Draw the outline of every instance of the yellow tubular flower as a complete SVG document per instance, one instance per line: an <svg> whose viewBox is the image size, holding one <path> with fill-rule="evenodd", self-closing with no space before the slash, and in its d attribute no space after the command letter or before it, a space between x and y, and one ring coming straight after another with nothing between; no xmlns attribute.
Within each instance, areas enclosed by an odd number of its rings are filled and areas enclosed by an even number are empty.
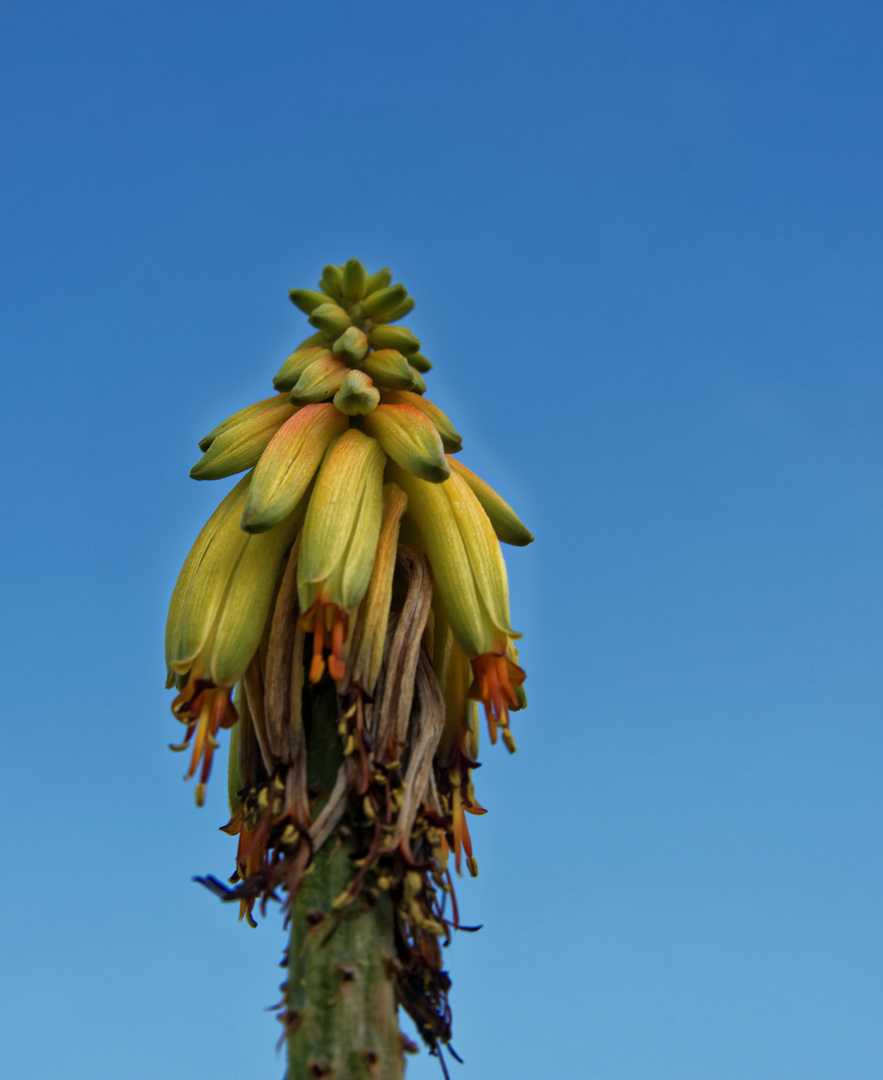
<svg viewBox="0 0 883 1080"><path fill-rule="evenodd" d="M242 422L276 407L287 405L287 393L281 393L274 396L260 401L234 414L210 431L198 444L200 449L204 452L208 450L212 442L219 436Z"/></svg>
<svg viewBox="0 0 883 1080"><path fill-rule="evenodd" d="M414 382L412 370L406 358L399 351L392 349L386 349L373 352L364 358L361 365L374 382L390 390L413 390Z"/></svg>
<svg viewBox="0 0 883 1080"><path fill-rule="evenodd" d="M443 411L422 395L406 390L383 393L382 400L383 404L408 404L422 411L431 421L439 432L446 454L452 454L459 452L462 448L462 438L453 426L451 422Z"/></svg>
<svg viewBox="0 0 883 1080"><path fill-rule="evenodd" d="M509 639L517 636L510 626L507 574L497 539L484 511L464 480L454 473L442 484L427 483L391 463L388 474L408 495L408 516L417 523L454 635L469 658L491 652L502 654Z"/></svg>
<svg viewBox="0 0 883 1080"><path fill-rule="evenodd" d="M217 565L222 550L226 553L225 541L217 536L223 530L238 539L238 533L233 526L244 502L250 478L246 475L226 496L200 532L180 572L172 595L166 626L165 649L168 674L167 688L175 685L176 674L186 673L208 634L208 628L220 602L216 589L206 588L212 565ZM206 609L200 618L196 613L200 602L192 591L198 570L202 604ZM190 612L186 626L182 621L182 612L186 605Z"/></svg>
<svg viewBox="0 0 883 1080"><path fill-rule="evenodd" d="M343 413L350 416L367 414L375 409L380 399L380 393L374 386L370 377L362 371L354 370L347 374L333 399L334 406Z"/></svg>
<svg viewBox="0 0 883 1080"><path fill-rule="evenodd" d="M260 642L283 555L294 539L304 515L305 506L298 506L279 527L258 537L242 532L238 524L251 477L244 477L231 492L201 532L180 575L172 599L167 626L167 663L171 671L186 680L172 707L174 715L188 727L185 742L175 749L185 749L195 736L188 776L192 776L203 758L202 776L196 792L197 802L201 803L210 770L218 728L231 726L237 718L230 700L230 688L242 677Z"/></svg>
<svg viewBox="0 0 883 1080"><path fill-rule="evenodd" d="M397 464L421 479L438 484L450 477L450 467L445 456L441 438L432 421L421 411L408 404L380 405L363 419L363 425L366 432L376 438L385 453Z"/></svg>
<svg viewBox="0 0 883 1080"><path fill-rule="evenodd" d="M170 670L179 675L186 674L205 645L214 626L230 576L247 541L247 536L240 530L238 519L241 514L251 475L242 478L227 496L202 529L182 568L172 596L166 630L166 660Z"/></svg>
<svg viewBox="0 0 883 1080"><path fill-rule="evenodd" d="M376 556L368 589L359 608L355 624L348 663L351 682L371 695L374 691L381 667L388 623L400 523L407 505L407 497L397 485L390 483L383 487L383 510Z"/></svg>
<svg viewBox="0 0 883 1080"><path fill-rule="evenodd" d="M496 741L497 727L508 727L508 710L519 703L514 687L524 680L524 672L508 658L507 649L511 639L519 637L510 626L507 575L500 548L489 519L468 484L455 472L443 484L429 484L391 464L390 474L409 496L408 513L419 529L455 639L471 662L474 676L469 695L483 702L492 741Z"/></svg>
<svg viewBox="0 0 883 1080"><path fill-rule="evenodd" d="M220 479L248 469L254 466L277 430L296 411L293 404L281 404L256 413L227 428L213 438L205 453L189 472L192 479L203 480Z"/></svg>
<svg viewBox="0 0 883 1080"><path fill-rule="evenodd" d="M320 402L336 393L350 369L345 363L329 353L314 360L304 369L296 384L290 392L289 400L297 405Z"/></svg>
<svg viewBox="0 0 883 1080"><path fill-rule="evenodd" d="M317 359L331 355L330 350L322 340L326 335L319 333L305 340L287 359L277 373L273 380L274 386L281 391L290 391L295 385L306 368Z"/></svg>
<svg viewBox="0 0 883 1080"><path fill-rule="evenodd" d="M500 497L494 489L474 473L452 457L447 458L451 468L466 481L487 514L496 535L500 541L517 546L525 546L533 542L534 538L520 520L511 506Z"/></svg>
<svg viewBox="0 0 883 1080"><path fill-rule="evenodd" d="M265 450L255 468L244 506L241 528L254 533L266 531L284 520L305 494L331 441L345 431L349 423L348 418L331 404L313 404L305 406L280 427Z"/></svg>
<svg viewBox="0 0 883 1080"><path fill-rule="evenodd" d="M349 615L357 607L367 590L376 553L383 507L383 471L386 459L377 441L351 428L333 442L326 453L307 510L298 565L298 591L303 628L314 635L314 654L310 672L311 681L318 682L324 670L323 648L326 635L331 638L329 670L333 678L342 679L344 672L342 650Z"/></svg>

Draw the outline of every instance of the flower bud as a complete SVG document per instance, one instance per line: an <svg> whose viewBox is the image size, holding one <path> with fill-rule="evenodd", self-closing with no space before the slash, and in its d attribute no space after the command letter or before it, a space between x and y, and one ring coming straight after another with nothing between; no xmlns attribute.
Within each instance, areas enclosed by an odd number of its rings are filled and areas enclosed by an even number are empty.
<svg viewBox="0 0 883 1080"><path fill-rule="evenodd" d="M289 292L290 299L300 310L309 315L318 307L328 303L328 298L324 293L313 290L305 289L291 289Z"/></svg>
<svg viewBox="0 0 883 1080"><path fill-rule="evenodd" d="M412 386L413 390L416 394L421 395L425 393L427 388L426 383L419 371L409 364L409 368L412 380Z"/></svg>
<svg viewBox="0 0 883 1080"><path fill-rule="evenodd" d="M361 312L363 317L370 318L375 321L381 321L385 315L397 307L407 296L407 291L402 284L388 286L378 290L366 296L361 305Z"/></svg>
<svg viewBox="0 0 883 1080"><path fill-rule="evenodd" d="M198 444L200 449L205 452L217 437L238 424L270 409L287 403L287 394L282 393L260 401L235 413L214 428Z"/></svg>
<svg viewBox="0 0 883 1080"><path fill-rule="evenodd" d="M307 510L298 564L298 591L301 611L307 613L318 598L324 603L333 603L346 612L352 611L362 599L368 586L377 546L382 510L382 479L386 458L376 440L352 427L331 444L321 465Z"/></svg>
<svg viewBox="0 0 883 1080"><path fill-rule="evenodd" d="M389 285L392 278L391 272L387 267L377 272L368 276L366 284L366 295L369 295Z"/></svg>
<svg viewBox="0 0 883 1080"><path fill-rule="evenodd" d="M408 360L412 367L422 373L425 373L432 369L433 365L429 359L419 352L408 353Z"/></svg>
<svg viewBox="0 0 883 1080"><path fill-rule="evenodd" d="M296 384L301 374L310 363L324 355L329 354L329 347L324 341L325 335L320 333L313 335L307 339L288 357L274 377L273 382L275 387L281 391L288 391Z"/></svg>
<svg viewBox="0 0 883 1080"><path fill-rule="evenodd" d="M364 358L361 364L362 369L371 377L373 381L384 388L406 390L412 389L414 384L413 371L404 356L399 352L393 349L383 349L369 354Z"/></svg>
<svg viewBox="0 0 883 1080"><path fill-rule="evenodd" d="M324 267L320 287L327 295L332 297L337 301L343 299L343 275L341 267L333 264L329 264Z"/></svg>
<svg viewBox="0 0 883 1080"><path fill-rule="evenodd" d="M351 319L348 313L341 307L331 302L327 302L316 307L309 316L309 322L318 329L339 336L351 323Z"/></svg>
<svg viewBox="0 0 883 1080"><path fill-rule="evenodd" d="M386 484L383 488L383 508L376 555L367 592L359 607L353 630L349 659L350 681L370 694L374 691L381 669L390 609L397 546L401 519L407 505L407 497L396 484Z"/></svg>
<svg viewBox="0 0 883 1080"><path fill-rule="evenodd" d="M369 345L365 333L355 326L351 326L333 343L332 352L350 366L357 366L369 351Z"/></svg>
<svg viewBox="0 0 883 1080"><path fill-rule="evenodd" d="M364 430L378 440L383 451L396 463L414 475L432 483L441 483L450 476L450 467L447 462L439 433L429 418L421 411L408 404L380 405L363 419Z"/></svg>
<svg viewBox="0 0 883 1080"><path fill-rule="evenodd" d="M459 452L462 448L462 438L456 430L444 412L429 400L421 395L407 390L398 390L384 393L382 397L383 404L408 404L420 410L430 419L440 434L445 451L449 454Z"/></svg>
<svg viewBox="0 0 883 1080"><path fill-rule="evenodd" d="M304 404L320 402L334 395L350 369L346 364L330 354L326 354L313 361L303 372L290 393L289 400L296 404Z"/></svg>
<svg viewBox="0 0 883 1080"><path fill-rule="evenodd" d="M366 268L358 259L352 258L343 266L342 279L342 290L344 298L352 302L356 302L362 299L366 294L367 279L368 277Z"/></svg>
<svg viewBox="0 0 883 1080"><path fill-rule="evenodd" d="M222 501L198 535L179 574L170 603L166 627L165 651L169 674L169 686L174 685L174 674L185 674L204 643L221 599L218 589L209 584L212 579L224 580L238 553L229 548L235 541L242 542L238 534L238 520L250 480L247 475L241 479ZM185 607L189 612L186 624L181 619ZM198 588L194 593L194 581L199 570Z"/></svg>
<svg viewBox="0 0 883 1080"><path fill-rule="evenodd" d="M375 349L394 349L406 354L412 353L419 350L420 346L419 340L411 331L404 327L381 325L372 328L368 335L368 339Z"/></svg>
<svg viewBox="0 0 883 1080"><path fill-rule="evenodd" d="M309 404L302 408L279 428L262 455L254 471L244 506L241 527L248 532L257 533L271 529L285 519L305 494L331 441L348 428L348 419L331 404Z"/></svg>
<svg viewBox="0 0 883 1080"><path fill-rule="evenodd" d="M372 321L379 324L393 323L404 317L412 311L416 305L415 298L407 296L392 309L386 312L372 316Z"/></svg>
<svg viewBox="0 0 883 1080"><path fill-rule="evenodd" d="M352 370L346 376L334 397L333 402L337 409L349 416L368 414L375 409L380 399L380 393L374 386L369 376L362 371Z"/></svg>
<svg viewBox="0 0 883 1080"><path fill-rule="evenodd" d="M190 471L190 476L197 480L210 480L223 478L250 468L255 465L276 431L296 410L292 404L283 404L266 409L227 429L212 440L207 450Z"/></svg>
<svg viewBox="0 0 883 1080"><path fill-rule="evenodd" d="M510 626L507 573L498 542L487 516L466 482L454 471L444 483L429 483L392 464L388 467L390 476L408 495L408 515L418 526L453 633L463 652L472 659L486 653L504 654L508 640L518 636Z"/></svg>
<svg viewBox="0 0 883 1080"><path fill-rule="evenodd" d="M534 538L520 520L512 507L483 480L457 460L448 458L451 468L466 481L485 511L497 537L500 541L516 546L525 546L533 542Z"/></svg>

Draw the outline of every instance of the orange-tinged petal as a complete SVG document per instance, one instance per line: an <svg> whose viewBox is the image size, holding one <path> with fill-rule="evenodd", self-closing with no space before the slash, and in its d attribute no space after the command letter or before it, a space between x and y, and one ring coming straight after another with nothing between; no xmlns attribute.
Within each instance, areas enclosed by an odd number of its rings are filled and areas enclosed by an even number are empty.
<svg viewBox="0 0 883 1080"><path fill-rule="evenodd" d="M329 353L316 359L305 368L289 395L290 401L300 405L324 401L336 393L350 369L346 364Z"/></svg>
<svg viewBox="0 0 883 1080"><path fill-rule="evenodd" d="M190 472L191 477L198 480L208 480L224 478L253 467L257 462L278 428L296 411L293 404L281 404L258 413L229 428L214 438L206 451Z"/></svg>
<svg viewBox="0 0 883 1080"><path fill-rule="evenodd" d="M321 466L309 501L298 565L298 588L301 611L309 610L317 598L336 605L346 612L354 610L367 590L377 548L382 511L383 471L386 459L377 441L351 427L330 445Z"/></svg>
<svg viewBox="0 0 883 1080"><path fill-rule="evenodd" d="M442 484L428 483L391 464L389 468L390 477L407 493L409 501L407 515L419 528L422 543L430 559L435 580L454 634L463 652L471 658L488 652L503 652L509 639L519 636L510 627L507 575L499 544L481 505L464 480L454 473Z"/></svg>
<svg viewBox="0 0 883 1080"><path fill-rule="evenodd" d="M445 456L441 438L435 426L425 413L409 404L389 404L378 406L374 411L364 417L363 424L365 431L377 439L385 453L402 468L423 480L433 483L443 483L450 475L450 467Z"/></svg>
<svg viewBox="0 0 883 1080"><path fill-rule="evenodd" d="M445 451L449 454L455 453L462 449L462 438L453 426L446 414L432 402L421 395L408 390L396 390L385 393L382 397L383 404L408 404L420 410L430 419L440 434Z"/></svg>
<svg viewBox="0 0 883 1080"><path fill-rule="evenodd" d="M345 431L349 424L348 418L331 404L311 404L303 407L278 429L262 455L254 471L243 509L242 528L249 532L262 532L272 528L285 519L305 494L331 441Z"/></svg>
<svg viewBox="0 0 883 1080"><path fill-rule="evenodd" d="M533 542L534 538L520 520L510 505L487 483L456 459L448 457L450 467L465 480L481 504L490 521L496 535L500 541L517 546L525 546Z"/></svg>

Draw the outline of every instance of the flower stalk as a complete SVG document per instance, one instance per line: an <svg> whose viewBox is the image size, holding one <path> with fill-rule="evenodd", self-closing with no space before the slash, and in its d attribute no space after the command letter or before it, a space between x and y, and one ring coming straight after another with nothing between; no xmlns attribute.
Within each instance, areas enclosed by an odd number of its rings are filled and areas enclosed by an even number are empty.
<svg viewBox="0 0 883 1080"><path fill-rule="evenodd" d="M249 469L203 528L180 574L170 605L166 637L168 684L177 690L172 712L187 730L177 749L190 751L187 779L199 773L195 797L201 806L223 729L230 729L228 788L231 817L223 830L237 839L235 870L227 885L212 877L198 879L254 926L270 900L282 902L291 933L280 1018L288 1045L290 1079L397 1080L404 1075L404 1051L412 1048L398 1031L397 1008L406 1009L432 1054L450 1050L451 1018L442 949L461 926L452 872L479 873L467 817L486 813L474 794L473 771L479 764L479 705L483 705L491 742L516 750L509 716L526 705L500 541L521 546L534 539L507 501L457 459L463 440L448 417L424 395L431 365L412 331L393 324L415 304L386 269L370 275L357 259L342 265L324 267L318 290L292 290L290 296L316 330L291 353L273 379L277 394L238 411L202 439L194 479L216 479Z"/></svg>

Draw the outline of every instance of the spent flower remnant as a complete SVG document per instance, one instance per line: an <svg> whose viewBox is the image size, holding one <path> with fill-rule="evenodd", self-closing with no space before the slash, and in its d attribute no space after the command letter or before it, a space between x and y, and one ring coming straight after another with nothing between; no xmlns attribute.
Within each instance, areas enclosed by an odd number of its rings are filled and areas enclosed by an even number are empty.
<svg viewBox="0 0 883 1080"><path fill-rule="evenodd" d="M485 813L475 797L471 773L478 765L478 702L484 706L491 741L516 749L508 718L525 703L500 542L526 546L533 538L513 510L493 489L456 459L463 442L448 417L426 397L424 375L432 368L413 332L396 324L415 304L386 269L370 275L357 259L341 266L326 266L317 290L293 289L289 296L315 329L282 364L273 381L276 393L232 415L203 438L191 476L201 481L245 473L202 529L181 571L171 600L166 637L168 685L178 690L171 709L187 733L175 750L189 751L187 778L197 775L196 802L202 804L221 728L231 728L228 781L231 818L224 830L238 837L237 866L229 887L212 878L203 881L224 899L235 901L253 926L255 904L283 898L302 954L316 926L331 918L324 941L350 916L387 905L391 942L383 977L411 1016L433 1053L450 1040L450 1016L440 946L460 924L448 861L478 873L465 815ZM297 924L299 897L322 876L322 859L345 861L344 886L326 910L310 909ZM291 1048L321 1005L302 992L309 978L288 983L280 1014ZM305 1049L316 1076L327 1061ZM292 975L304 960L289 954Z"/></svg>

